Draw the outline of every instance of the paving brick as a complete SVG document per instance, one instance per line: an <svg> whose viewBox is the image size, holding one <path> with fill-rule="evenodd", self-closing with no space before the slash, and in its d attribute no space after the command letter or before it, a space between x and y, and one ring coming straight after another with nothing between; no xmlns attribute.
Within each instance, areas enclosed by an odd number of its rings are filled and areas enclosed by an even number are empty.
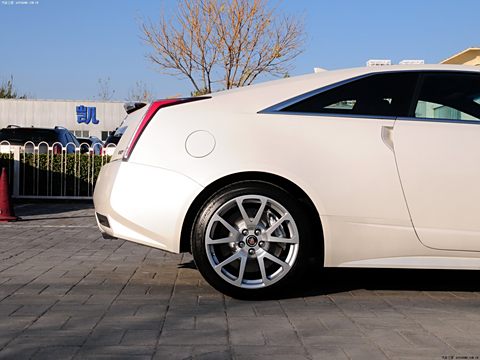
<svg viewBox="0 0 480 360"><path fill-rule="evenodd" d="M360 344L354 344L356 345L349 344L345 344L341 347L349 359L356 360L387 360L388 358L384 351L377 347L368 345Z"/></svg>
<svg viewBox="0 0 480 360"><path fill-rule="evenodd" d="M446 348L447 344L439 338L433 334L426 331L399 330L399 332L408 342L416 347L421 348Z"/></svg>
<svg viewBox="0 0 480 360"><path fill-rule="evenodd" d="M3 318L8 316L18 310L23 306L18 304L0 303L0 317Z"/></svg>
<svg viewBox="0 0 480 360"><path fill-rule="evenodd" d="M167 345L179 345L183 344L188 345L222 345L228 343L227 332L219 330L166 330L161 333L159 341L160 345L166 344Z"/></svg>
<svg viewBox="0 0 480 360"><path fill-rule="evenodd" d="M31 358L33 360L40 360L53 359L51 360L61 359L65 360L72 359L80 347L72 346L52 346L46 347L41 349L34 354Z"/></svg>
<svg viewBox="0 0 480 360"><path fill-rule="evenodd" d="M263 333L267 344L272 346L279 345L302 346L302 339L300 339L297 333L293 329L271 328L273 329L263 330Z"/></svg>
<svg viewBox="0 0 480 360"><path fill-rule="evenodd" d="M13 332L20 332L32 325L37 318L35 317L3 317L0 322L0 334L7 334Z"/></svg>
<svg viewBox="0 0 480 360"><path fill-rule="evenodd" d="M137 317L156 318L163 319L165 316L167 309L167 305L149 304L144 304L140 303L135 312L133 315Z"/></svg>
<svg viewBox="0 0 480 360"><path fill-rule="evenodd" d="M384 329L380 330L374 330L366 332L366 334L370 340L376 344L380 347L384 347L401 346L408 347L412 345L410 342L405 339L405 337L401 336L398 331L394 328L388 330Z"/></svg>
<svg viewBox="0 0 480 360"><path fill-rule="evenodd" d="M158 348L153 358L155 360L169 359L174 360L194 359L213 360L217 359L221 360L234 358L230 346L224 346L206 345L198 346L177 346L169 345Z"/></svg>
<svg viewBox="0 0 480 360"><path fill-rule="evenodd" d="M397 359L403 358L406 359L439 359L460 360L460 358L455 359L455 355L456 356L460 355L452 348L445 345L438 347L434 348L404 347L394 347L384 348L383 351L387 356L388 358ZM454 358L445 358L443 357L454 356Z"/></svg>
<svg viewBox="0 0 480 360"><path fill-rule="evenodd" d="M58 333L53 332L49 334L45 333L39 336L21 335L14 339L8 346L10 347L27 345L34 346L41 348L48 346L81 346L84 342L84 338L88 333L83 333L79 334L77 333L72 336L63 336Z"/></svg>
<svg viewBox="0 0 480 360"><path fill-rule="evenodd" d="M151 359L153 355L155 350L153 346L147 346L135 345L137 346L127 345L106 346L98 345L90 345L88 346L83 346L77 354L76 353L75 359Z"/></svg>
<svg viewBox="0 0 480 360"><path fill-rule="evenodd" d="M154 346L156 343L159 335L159 331L153 330L140 330L130 329L125 332L124 336L121 341L121 345L150 345Z"/></svg>
<svg viewBox="0 0 480 360"><path fill-rule="evenodd" d="M126 331L126 329L119 328L115 328L97 327L94 331L90 333L86 341L86 347L105 346L112 346L119 345Z"/></svg>
<svg viewBox="0 0 480 360"><path fill-rule="evenodd" d="M371 343L366 337L362 336L358 336L330 334L319 334L306 337L302 337L303 343L308 346L327 346L340 347L346 344L358 346L364 344L369 344Z"/></svg>
<svg viewBox="0 0 480 360"><path fill-rule="evenodd" d="M312 360L319 360L330 359L345 360L349 359L346 354L341 348L335 347L330 347L326 346L324 347L308 347L307 350L312 356Z"/></svg>
<svg viewBox="0 0 480 360"><path fill-rule="evenodd" d="M280 359L284 360L293 359L308 359L309 355L307 350L301 346L261 346L243 345L241 346L233 346L233 351L235 355L235 358L244 359L253 359L251 358L260 359Z"/></svg>
<svg viewBox="0 0 480 360"><path fill-rule="evenodd" d="M255 326L257 318L234 318L229 320L229 326L230 342L234 345L263 345L267 343L266 339L262 330L259 326Z"/></svg>
<svg viewBox="0 0 480 360"><path fill-rule="evenodd" d="M70 317L66 323L62 326L62 329L68 330L75 329L93 329L99 320L99 316L85 314L81 316L74 314L74 315Z"/></svg>
<svg viewBox="0 0 480 360"><path fill-rule="evenodd" d="M194 346L176 345L178 346L170 345L166 345L157 348L152 360L163 360L167 359L172 360L182 360L189 359L193 358L193 352Z"/></svg>
<svg viewBox="0 0 480 360"><path fill-rule="evenodd" d="M185 316L169 316L167 317L163 326L163 329L168 330L191 330L195 329L196 325L196 320L195 316L187 315Z"/></svg>
<svg viewBox="0 0 480 360"><path fill-rule="evenodd" d="M192 255L175 255L120 240L104 241L96 228L92 206L88 204L53 204L25 205L18 209L25 221L9 224L0 224L0 358L51 359L153 359L289 359L440 359L444 356L480 356L480 286L472 285L475 273L462 285L466 272L453 273L432 292L429 283L438 283L438 274L409 271L408 276L425 278L425 288L421 282L410 285L401 271L388 270L389 281L382 280L381 270L365 272L361 270L323 270L325 285L313 283L301 291L278 300L249 302L228 298L217 292L201 278L192 261Z"/></svg>
<svg viewBox="0 0 480 360"><path fill-rule="evenodd" d="M227 320L225 316L219 317L221 316L213 316L209 314L196 315L196 319L195 328L201 330L220 330L227 331L228 329Z"/></svg>
<svg viewBox="0 0 480 360"><path fill-rule="evenodd" d="M423 327L417 322L413 319L403 318L391 318L376 317L372 318L355 318L355 325L359 327L363 332L367 333L371 331L377 331L388 330L394 328L398 330L405 330L407 333L411 331L416 331L420 332L425 331Z"/></svg>
<svg viewBox="0 0 480 360"><path fill-rule="evenodd" d="M66 323L68 322L71 317L69 315L54 313L48 313L43 316L35 320L35 322L30 326L29 326L28 330L32 331L36 330L40 332L51 331L55 331L63 328Z"/></svg>
<svg viewBox="0 0 480 360"><path fill-rule="evenodd" d="M40 348L38 344L31 343L33 344L16 344L2 348L0 351L0 359L10 359L21 360L25 359L26 360L31 358Z"/></svg>
<svg viewBox="0 0 480 360"><path fill-rule="evenodd" d="M230 318L241 317L255 317L256 315L253 305L249 305L248 303L242 302L244 303L240 303L234 302L236 303L227 302L226 305L227 309L227 313Z"/></svg>

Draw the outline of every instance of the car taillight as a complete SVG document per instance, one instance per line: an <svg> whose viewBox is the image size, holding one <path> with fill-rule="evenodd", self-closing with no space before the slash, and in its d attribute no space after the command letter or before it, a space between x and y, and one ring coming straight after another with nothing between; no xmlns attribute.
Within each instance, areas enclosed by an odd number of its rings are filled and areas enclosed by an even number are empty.
<svg viewBox="0 0 480 360"><path fill-rule="evenodd" d="M151 104L144 116L140 122L131 138L129 143L124 152L123 158L124 162L128 160L135 146L146 127L151 120L160 109L166 107L180 104L199 100L208 98L210 97L194 97L192 98L168 99L155 101Z"/></svg>

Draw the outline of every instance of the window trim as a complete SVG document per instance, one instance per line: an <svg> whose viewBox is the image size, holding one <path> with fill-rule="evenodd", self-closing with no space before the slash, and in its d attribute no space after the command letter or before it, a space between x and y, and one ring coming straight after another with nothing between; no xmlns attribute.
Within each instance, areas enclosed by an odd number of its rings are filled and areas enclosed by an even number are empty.
<svg viewBox="0 0 480 360"><path fill-rule="evenodd" d="M472 70L446 70L411 69L407 70L378 71L360 75L345 79L305 93L296 96L266 108L257 112L257 114L275 114L301 116L334 117L348 118L396 120L422 121L433 122L469 123L480 125L480 121L470 120L439 119L421 118L415 117L415 107L418 100L421 88L425 75L439 73L446 73L475 74L480 77L480 72ZM308 98L350 83L361 79L376 75L385 74L397 74L400 73L418 73L419 75L416 82L407 117L368 115L352 114L330 113L302 112L295 112L281 111L287 107L295 104Z"/></svg>
<svg viewBox="0 0 480 360"><path fill-rule="evenodd" d="M397 117L396 120L405 121L429 122L438 123L450 123L461 124L480 125L480 119L479 121L473 120L459 120L451 119L435 118L437 119L429 118L428 118L406 117Z"/></svg>

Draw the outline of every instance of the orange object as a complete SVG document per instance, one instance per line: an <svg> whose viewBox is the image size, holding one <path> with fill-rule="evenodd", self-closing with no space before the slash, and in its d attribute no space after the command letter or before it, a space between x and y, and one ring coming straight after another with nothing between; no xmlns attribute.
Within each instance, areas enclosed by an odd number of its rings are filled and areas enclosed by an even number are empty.
<svg viewBox="0 0 480 360"><path fill-rule="evenodd" d="M15 215L14 212L9 191L8 179L8 175L5 167L3 167L1 171L0 178L0 222L4 222L15 221L18 219Z"/></svg>

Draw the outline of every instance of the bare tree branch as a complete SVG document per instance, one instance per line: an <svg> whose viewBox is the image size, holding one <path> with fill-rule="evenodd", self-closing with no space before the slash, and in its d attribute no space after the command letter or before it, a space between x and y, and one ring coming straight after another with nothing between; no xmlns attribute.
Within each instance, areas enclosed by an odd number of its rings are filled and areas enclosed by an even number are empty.
<svg viewBox="0 0 480 360"><path fill-rule="evenodd" d="M291 70L292 62L303 50L305 36L302 19L277 15L278 10L268 6L268 0L179 0L176 14L167 19L163 15L155 25L151 20L141 23L142 37L152 50L148 55L149 60L158 65L160 70L168 74L188 78L192 84L196 95L213 92L215 86L227 89L251 84L261 74L269 74L275 76L285 76Z"/></svg>
<svg viewBox="0 0 480 360"><path fill-rule="evenodd" d="M142 81L137 81L133 87L129 90L126 100L128 101L145 102L151 102L155 99L153 93L146 83Z"/></svg>
<svg viewBox="0 0 480 360"><path fill-rule="evenodd" d="M100 100L107 101L112 99L116 91L112 89L110 85L110 77L105 77L107 78L99 78L98 81L98 93L97 98Z"/></svg>

